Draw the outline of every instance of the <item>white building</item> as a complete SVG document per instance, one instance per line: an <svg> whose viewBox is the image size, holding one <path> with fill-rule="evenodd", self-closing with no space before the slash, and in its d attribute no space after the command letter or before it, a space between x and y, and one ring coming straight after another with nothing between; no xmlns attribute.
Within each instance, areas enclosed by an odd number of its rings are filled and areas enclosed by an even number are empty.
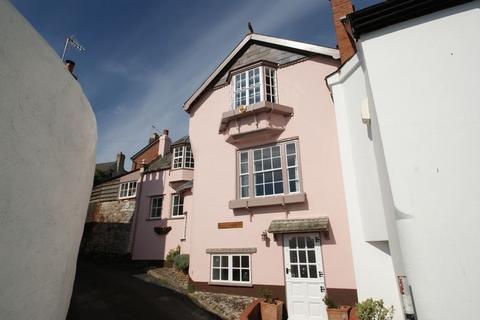
<svg viewBox="0 0 480 320"><path fill-rule="evenodd" d="M341 68L327 79L335 105L357 285L360 302L368 297L383 298L386 303L396 306L396 319L402 319L401 305L410 310L408 303L403 305L397 276L406 276L411 289L416 315L420 320L465 319L476 316L480 294L476 291L480 285L480 234L478 230L480 223L480 41L480 1L419 1L389 1L349 14L343 21L345 28L356 41L357 53L345 60ZM334 15L336 6L345 2L332 0ZM339 40L340 51L349 45Z"/></svg>

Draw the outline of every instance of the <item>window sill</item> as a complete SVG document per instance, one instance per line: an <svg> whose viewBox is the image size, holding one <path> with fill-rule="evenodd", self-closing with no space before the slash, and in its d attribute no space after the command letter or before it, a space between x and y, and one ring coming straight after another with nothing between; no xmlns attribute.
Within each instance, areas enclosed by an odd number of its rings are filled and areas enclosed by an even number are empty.
<svg viewBox="0 0 480 320"><path fill-rule="evenodd" d="M148 218L144 220L146 221L153 221L164 220L160 217L156 217L158 218Z"/></svg>
<svg viewBox="0 0 480 320"><path fill-rule="evenodd" d="M194 170L194 168L180 167L176 167L178 168L173 168L169 171L185 170Z"/></svg>
<svg viewBox="0 0 480 320"><path fill-rule="evenodd" d="M243 283L225 282L220 282L210 281L209 280L208 285L219 286L223 286L240 287L253 287L253 284L249 283Z"/></svg>
<svg viewBox="0 0 480 320"><path fill-rule="evenodd" d="M229 208L231 209L250 208L268 206L283 205L287 204L300 203L304 203L306 200L306 195L303 191L302 193L289 194L285 195L271 196L252 198L231 200L229 202Z"/></svg>
<svg viewBox="0 0 480 320"><path fill-rule="evenodd" d="M135 199L136 195L132 195L134 196L122 197L118 197L118 200L122 200Z"/></svg>
<svg viewBox="0 0 480 320"><path fill-rule="evenodd" d="M184 219L185 215L180 215L182 216L176 216L167 218L166 220L177 220Z"/></svg>

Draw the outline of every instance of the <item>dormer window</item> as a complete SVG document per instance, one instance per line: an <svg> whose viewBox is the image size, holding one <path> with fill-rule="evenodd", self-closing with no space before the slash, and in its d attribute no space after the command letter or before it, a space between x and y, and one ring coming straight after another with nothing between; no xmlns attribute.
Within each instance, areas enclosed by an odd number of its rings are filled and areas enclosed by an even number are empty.
<svg viewBox="0 0 480 320"><path fill-rule="evenodd" d="M183 168L187 168L189 169L194 168L194 161L193 154L191 148L191 146L187 145L183 145L185 146L179 146L174 148L173 151L173 160L172 158L173 163L172 165L173 169Z"/></svg>
<svg viewBox="0 0 480 320"><path fill-rule="evenodd" d="M277 103L276 74L276 70L270 67L260 66L255 68L238 73L233 78L233 89L234 87L233 103L234 109L243 105L251 105L263 101L268 101L273 103Z"/></svg>

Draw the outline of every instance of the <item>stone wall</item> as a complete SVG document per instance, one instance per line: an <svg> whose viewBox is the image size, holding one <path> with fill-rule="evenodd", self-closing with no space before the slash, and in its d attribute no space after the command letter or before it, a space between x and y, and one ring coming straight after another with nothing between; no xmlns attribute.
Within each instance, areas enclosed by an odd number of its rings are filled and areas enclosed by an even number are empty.
<svg viewBox="0 0 480 320"><path fill-rule="evenodd" d="M135 199L128 200L119 200L104 202L91 202L88 209L87 218L83 234L80 250L80 255L85 256L95 256L112 257L125 256L128 252L128 246L133 214L135 207Z"/></svg>

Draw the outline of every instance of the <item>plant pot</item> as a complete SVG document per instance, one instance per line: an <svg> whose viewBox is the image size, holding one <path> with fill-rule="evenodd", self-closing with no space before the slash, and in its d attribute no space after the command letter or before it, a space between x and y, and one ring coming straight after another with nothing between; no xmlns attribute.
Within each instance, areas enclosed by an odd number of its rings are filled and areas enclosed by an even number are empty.
<svg viewBox="0 0 480 320"><path fill-rule="evenodd" d="M283 301L277 300L276 299L275 304L268 303L263 301L260 303L261 319L264 320L280 320L282 319L283 311Z"/></svg>
<svg viewBox="0 0 480 320"><path fill-rule="evenodd" d="M338 308L327 308L328 319L331 320L348 320L348 312L350 308L349 306L341 306Z"/></svg>

